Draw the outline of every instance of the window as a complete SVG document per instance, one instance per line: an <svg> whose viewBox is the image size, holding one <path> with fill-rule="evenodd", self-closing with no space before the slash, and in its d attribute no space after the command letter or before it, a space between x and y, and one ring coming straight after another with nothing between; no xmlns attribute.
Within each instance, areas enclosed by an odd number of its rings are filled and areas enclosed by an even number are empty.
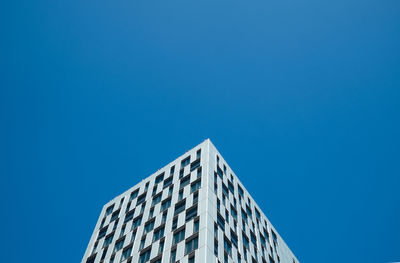
<svg viewBox="0 0 400 263"><path fill-rule="evenodd" d="M139 263L143 263L147 262L150 259L151 249L150 247L149 249L147 249L141 253L139 259Z"/></svg>
<svg viewBox="0 0 400 263"><path fill-rule="evenodd" d="M174 215L178 215L180 213L185 210L186 199L183 200L175 205L175 210Z"/></svg>
<svg viewBox="0 0 400 263"><path fill-rule="evenodd" d="M139 192L139 189L137 189L133 191L130 196L130 201L131 201L137 197Z"/></svg>
<svg viewBox="0 0 400 263"><path fill-rule="evenodd" d="M196 155L196 159L199 159L201 156L201 149L199 149L198 151L197 149Z"/></svg>
<svg viewBox="0 0 400 263"><path fill-rule="evenodd" d="M193 251L198 248L198 236L196 235L195 237L187 241L186 240L185 254L187 254Z"/></svg>
<svg viewBox="0 0 400 263"><path fill-rule="evenodd" d="M191 193L192 193L197 190L200 189L201 185L201 179L200 179L196 181L191 184Z"/></svg>
<svg viewBox="0 0 400 263"><path fill-rule="evenodd" d="M231 230L230 232L231 234L231 241L236 248L238 248L238 238L236 234L235 235L234 231Z"/></svg>
<svg viewBox="0 0 400 263"><path fill-rule="evenodd" d="M222 216L218 213L217 216L217 222L219 226L220 226L223 231L225 230L225 222Z"/></svg>
<svg viewBox="0 0 400 263"><path fill-rule="evenodd" d="M231 256L232 256L232 246L230 241L224 236L224 248L227 253Z"/></svg>
<svg viewBox="0 0 400 263"><path fill-rule="evenodd" d="M144 247L146 239L146 236L143 236L140 243L139 248L139 250L142 250Z"/></svg>
<svg viewBox="0 0 400 263"><path fill-rule="evenodd" d="M175 166L172 166L170 169L170 175L173 175L175 170Z"/></svg>
<svg viewBox="0 0 400 263"><path fill-rule="evenodd" d="M169 199L164 200L161 205L161 211L163 211L170 207L171 203L171 198L167 198Z"/></svg>
<svg viewBox="0 0 400 263"><path fill-rule="evenodd" d="M194 227L193 225L194 232L198 232L199 230L199 219L195 219L197 220L194 220Z"/></svg>
<svg viewBox="0 0 400 263"><path fill-rule="evenodd" d="M141 209L140 213L143 214L146 206L146 202L145 202L141 205Z"/></svg>
<svg viewBox="0 0 400 263"><path fill-rule="evenodd" d="M161 182L164 178L164 173L163 173L159 175L158 175L155 180L155 184L157 184Z"/></svg>
<svg viewBox="0 0 400 263"><path fill-rule="evenodd" d="M217 172L218 176L222 179L220 180L223 180L223 173L221 169L217 166Z"/></svg>
<svg viewBox="0 0 400 263"><path fill-rule="evenodd" d="M149 218L150 220L153 216L154 212L154 207L152 207L149 212L148 220Z"/></svg>
<svg viewBox="0 0 400 263"><path fill-rule="evenodd" d="M246 233L242 232L242 238L243 244L248 250L249 248L249 240L245 234Z"/></svg>
<svg viewBox="0 0 400 263"><path fill-rule="evenodd" d="M145 194L140 195L137 200L136 206L137 206L144 202L146 198L146 194L148 193L143 193Z"/></svg>
<svg viewBox="0 0 400 263"><path fill-rule="evenodd" d="M175 230L177 227L178 216L177 218L176 216L173 220L172 225L172 230Z"/></svg>
<svg viewBox="0 0 400 263"><path fill-rule="evenodd" d="M153 238L153 242L154 242L158 240L164 236L164 226L162 226L162 227L154 231Z"/></svg>
<svg viewBox="0 0 400 263"><path fill-rule="evenodd" d="M186 212L186 222L190 221L192 219L197 216L197 204L195 207L189 208Z"/></svg>
<svg viewBox="0 0 400 263"><path fill-rule="evenodd" d="M181 161L181 169L188 165L190 162L190 156L187 157Z"/></svg>
<svg viewBox="0 0 400 263"><path fill-rule="evenodd" d="M257 242L256 237L254 233L250 231L250 234L251 240L255 247L257 247Z"/></svg>
<svg viewBox="0 0 400 263"><path fill-rule="evenodd" d="M115 211L113 214L112 214L110 222L111 222L118 218L118 217L120 210Z"/></svg>
<svg viewBox="0 0 400 263"><path fill-rule="evenodd" d="M216 239L214 239L214 255L218 257L218 243Z"/></svg>
<svg viewBox="0 0 400 263"><path fill-rule="evenodd" d="M185 237L185 228L182 229L178 231L179 232L174 233L173 238L173 245L174 245L182 241Z"/></svg>
<svg viewBox="0 0 400 263"><path fill-rule="evenodd" d="M112 212L114 208L114 204L113 204L107 208L106 211L106 216L112 213Z"/></svg>
<svg viewBox="0 0 400 263"><path fill-rule="evenodd" d="M226 196L230 196L229 195L228 189L224 183L222 183L222 188L223 192Z"/></svg>
<svg viewBox="0 0 400 263"><path fill-rule="evenodd" d="M109 245L112 241L113 237L113 233L109 235L105 238L104 244L103 242L103 247L105 247Z"/></svg>
<svg viewBox="0 0 400 263"><path fill-rule="evenodd" d="M133 220L132 227L132 229L134 229L138 227L141 223L142 219L142 216L141 215L139 216Z"/></svg>
<svg viewBox="0 0 400 263"><path fill-rule="evenodd" d="M162 195L162 193L159 194L153 197L152 206L153 204L153 206L157 204L161 201Z"/></svg>
<svg viewBox="0 0 400 263"><path fill-rule="evenodd" d="M132 246L129 247L124 249L122 253L121 260L121 261L125 260L131 255L132 247Z"/></svg>
<svg viewBox="0 0 400 263"><path fill-rule="evenodd" d="M176 260L176 249L175 249L171 251L170 262L170 263L174 263Z"/></svg>
<svg viewBox="0 0 400 263"><path fill-rule="evenodd" d="M167 212L168 211L164 212L162 216L162 220L161 223L165 223L167 218Z"/></svg>
<svg viewBox="0 0 400 263"><path fill-rule="evenodd" d="M126 224L124 224L121 229L119 237L122 237L124 234L126 226Z"/></svg>
<svg viewBox="0 0 400 263"><path fill-rule="evenodd" d="M143 232L147 233L153 230L155 221L154 219L152 220L151 221L146 223L144 229L145 227L145 231Z"/></svg>
<svg viewBox="0 0 400 263"><path fill-rule="evenodd" d="M92 255L94 256L90 256L87 260L86 263L94 263L95 261L96 255Z"/></svg>
<svg viewBox="0 0 400 263"><path fill-rule="evenodd" d="M171 196L173 192L173 185L169 187L168 196Z"/></svg>
<svg viewBox="0 0 400 263"><path fill-rule="evenodd" d="M124 238L120 239L120 240L116 242L114 249L114 252L119 251L121 249L122 249L124 242Z"/></svg>
<svg viewBox="0 0 400 263"><path fill-rule="evenodd" d="M241 195L243 197L244 192L242 188L238 185L238 189L239 195Z"/></svg>
<svg viewBox="0 0 400 263"><path fill-rule="evenodd" d="M230 209L231 207L231 214L234 219L237 220L237 212L235 208L231 205Z"/></svg>
<svg viewBox="0 0 400 263"><path fill-rule="evenodd" d="M178 198L178 202L179 201L183 199L183 190L182 188L179 192Z"/></svg>
<svg viewBox="0 0 400 263"><path fill-rule="evenodd" d="M193 204L194 204L198 202L198 198L199 194L198 192L195 192L193 196Z"/></svg>
<svg viewBox="0 0 400 263"><path fill-rule="evenodd" d="M200 178L202 174L202 169L200 166L197 170L197 178Z"/></svg>
<svg viewBox="0 0 400 263"><path fill-rule="evenodd" d="M173 176L171 176L169 177L164 180L163 187L164 189L172 184L173 178Z"/></svg>
<svg viewBox="0 0 400 263"><path fill-rule="evenodd" d="M159 244L158 254L160 255L160 253L161 255L164 249L164 242L165 244L164 240L161 240ZM160 262L161 263L161 259L160 260L159 258Z"/></svg>
<svg viewBox="0 0 400 263"><path fill-rule="evenodd" d="M199 167L200 167L200 159L199 159L195 160L195 161L191 163L190 167L190 171L193 171Z"/></svg>
<svg viewBox="0 0 400 263"><path fill-rule="evenodd" d="M189 184L190 182L190 174L181 179L180 184L180 188L182 188Z"/></svg>
<svg viewBox="0 0 400 263"><path fill-rule="evenodd" d="M228 182L228 188L231 193L234 194L234 188L233 184L229 181Z"/></svg>
<svg viewBox="0 0 400 263"><path fill-rule="evenodd" d="M195 263L195 256L193 255L189 257L188 263Z"/></svg>
<svg viewBox="0 0 400 263"><path fill-rule="evenodd" d="M133 243L135 239L137 231L136 233L136 229L135 231L133 231L131 238L131 243Z"/></svg>
<svg viewBox="0 0 400 263"><path fill-rule="evenodd" d="M128 222L129 221L133 218L134 212L134 210L133 210L129 212L128 212L125 217L124 223Z"/></svg>
<svg viewBox="0 0 400 263"><path fill-rule="evenodd" d="M97 240L98 240L105 236L108 228L108 226L107 226L103 228L99 231L99 232Z"/></svg>

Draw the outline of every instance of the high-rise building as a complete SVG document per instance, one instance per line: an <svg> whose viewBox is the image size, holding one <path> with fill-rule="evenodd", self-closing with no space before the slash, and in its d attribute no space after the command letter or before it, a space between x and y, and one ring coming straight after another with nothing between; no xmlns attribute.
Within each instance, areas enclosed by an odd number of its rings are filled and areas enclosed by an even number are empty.
<svg viewBox="0 0 400 263"><path fill-rule="evenodd" d="M105 204L103 208L81 263L114 263L118 262L135 263L175 263L218 263L295 263L299 262L282 239L265 215L208 138L200 144L122 194Z"/></svg>

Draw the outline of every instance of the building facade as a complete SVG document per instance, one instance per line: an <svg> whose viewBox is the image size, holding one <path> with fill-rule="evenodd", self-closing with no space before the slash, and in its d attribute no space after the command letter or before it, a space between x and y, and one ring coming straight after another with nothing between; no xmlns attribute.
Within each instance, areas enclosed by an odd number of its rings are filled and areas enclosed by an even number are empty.
<svg viewBox="0 0 400 263"><path fill-rule="evenodd" d="M117 197L107 203L103 208L81 263L114 263L118 262L135 263L204 263L295 263L299 262L272 225L212 143L208 139Z"/></svg>

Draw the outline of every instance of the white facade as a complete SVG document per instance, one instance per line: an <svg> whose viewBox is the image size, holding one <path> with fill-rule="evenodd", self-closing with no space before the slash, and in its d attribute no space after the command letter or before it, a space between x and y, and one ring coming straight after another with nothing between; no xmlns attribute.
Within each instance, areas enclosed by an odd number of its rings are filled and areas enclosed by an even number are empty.
<svg viewBox="0 0 400 263"><path fill-rule="evenodd" d="M262 211L227 164L208 138L202 143L175 160L124 193L113 199L104 206L81 263L114 263L118 262L135 263L179 263L209 262L246 263L266 262L271 263L295 263L299 262L276 231Z"/></svg>

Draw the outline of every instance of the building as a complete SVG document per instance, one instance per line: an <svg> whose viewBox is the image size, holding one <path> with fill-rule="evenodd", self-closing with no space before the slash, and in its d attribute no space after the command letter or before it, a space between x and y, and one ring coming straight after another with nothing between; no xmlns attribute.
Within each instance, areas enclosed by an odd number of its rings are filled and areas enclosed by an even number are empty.
<svg viewBox="0 0 400 263"><path fill-rule="evenodd" d="M113 263L117 262L138 263L171 263L175 262L184 263L214 262L227 263L298 263L298 261L254 200L208 138L203 142L127 191L108 202L103 208L81 263Z"/></svg>

